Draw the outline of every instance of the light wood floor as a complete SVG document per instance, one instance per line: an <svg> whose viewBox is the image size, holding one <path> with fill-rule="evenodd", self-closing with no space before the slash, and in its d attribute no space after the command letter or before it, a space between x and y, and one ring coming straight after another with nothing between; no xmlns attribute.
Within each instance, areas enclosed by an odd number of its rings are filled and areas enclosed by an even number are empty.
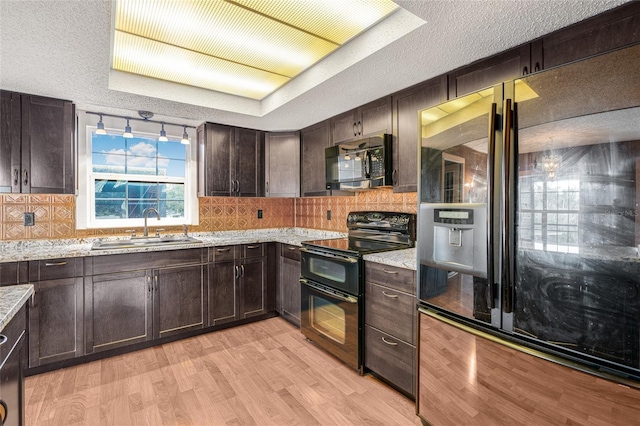
<svg viewBox="0 0 640 426"><path fill-rule="evenodd" d="M361 376L306 340L299 330L280 318L272 319L199 336L115 357L26 378L26 424L30 426L78 425L289 425L421 425L414 410L414 403L370 376Z"/></svg>

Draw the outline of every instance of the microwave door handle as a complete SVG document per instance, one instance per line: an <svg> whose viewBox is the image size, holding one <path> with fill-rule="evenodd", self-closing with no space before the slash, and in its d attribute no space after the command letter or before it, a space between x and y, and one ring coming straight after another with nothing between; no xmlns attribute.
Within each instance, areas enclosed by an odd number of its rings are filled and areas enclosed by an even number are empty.
<svg viewBox="0 0 640 426"><path fill-rule="evenodd" d="M308 280L300 277L300 283L305 285L309 287L318 292L345 302L353 304L357 304L357 298L351 296L336 294L332 292L329 292L323 289L318 287Z"/></svg>
<svg viewBox="0 0 640 426"><path fill-rule="evenodd" d="M371 155L369 151L366 151L365 154L364 168L365 176L367 179L371 178Z"/></svg>

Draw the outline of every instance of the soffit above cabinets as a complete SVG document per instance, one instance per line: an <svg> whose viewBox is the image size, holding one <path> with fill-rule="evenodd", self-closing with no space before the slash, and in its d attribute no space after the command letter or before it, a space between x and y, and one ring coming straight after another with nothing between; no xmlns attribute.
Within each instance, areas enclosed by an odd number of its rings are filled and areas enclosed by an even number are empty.
<svg viewBox="0 0 640 426"><path fill-rule="evenodd" d="M113 30L112 69L153 78L259 100L273 92L302 72L400 8L390 0L343 0L337 1L315 0L202 0L198 1L152 0L117 0Z"/></svg>

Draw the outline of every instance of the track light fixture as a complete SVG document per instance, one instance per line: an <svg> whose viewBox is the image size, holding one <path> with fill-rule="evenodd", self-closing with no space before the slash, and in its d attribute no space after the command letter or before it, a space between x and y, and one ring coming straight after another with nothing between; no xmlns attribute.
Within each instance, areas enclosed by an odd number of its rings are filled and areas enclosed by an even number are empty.
<svg viewBox="0 0 640 426"><path fill-rule="evenodd" d="M106 134L106 130L104 128L104 124L102 120L102 114L100 114L99 117L100 117L98 122L96 126L96 130L95 133L99 135L104 135Z"/></svg>
<svg viewBox="0 0 640 426"><path fill-rule="evenodd" d="M187 129L187 126L184 126L184 130L182 140L181 138L181 143L186 145L190 144L189 136L186 129Z"/></svg>
<svg viewBox="0 0 640 426"><path fill-rule="evenodd" d="M167 142L168 138L164 127L165 123L167 125L183 127L183 135L180 143L187 145L191 143L187 132L187 128L195 129L195 127L177 123L170 123L168 122L151 120L150 118L153 117L153 113L146 111L139 111L139 114L142 118L129 117L102 113L89 111L86 111L87 114L95 115L99 116L99 120L97 124L95 133L101 135L105 135L106 131L104 127L103 117L109 117L118 118L126 120L126 125L122 136L125 138L133 138L133 136L130 124L130 120L161 124L160 136L159 136L158 141Z"/></svg>
<svg viewBox="0 0 640 426"><path fill-rule="evenodd" d="M126 118L127 122L126 127L125 125L125 130L122 136L124 137L122 138L133 138L133 136L130 125L129 124L129 118Z"/></svg>
<svg viewBox="0 0 640 426"><path fill-rule="evenodd" d="M166 137L166 132L164 129L164 123L162 123L162 128L160 132L160 136L158 139L158 141L163 142L167 142L168 140L167 135Z"/></svg>

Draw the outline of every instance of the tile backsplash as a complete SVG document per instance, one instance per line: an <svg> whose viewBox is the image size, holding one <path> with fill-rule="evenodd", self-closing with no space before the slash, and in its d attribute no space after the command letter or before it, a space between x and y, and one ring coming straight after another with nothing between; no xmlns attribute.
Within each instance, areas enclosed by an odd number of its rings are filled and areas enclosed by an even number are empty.
<svg viewBox="0 0 640 426"><path fill-rule="evenodd" d="M259 198L207 197L199 198L199 226L189 226L190 232L200 232L287 227L297 227L346 232L346 218L349 211L364 210L397 211L417 213L417 193L393 193L390 187L359 193L352 196L286 198ZM123 235L128 228L77 230L75 224L75 195L38 194L1 194L0 199L0 240L64 239L114 235ZM35 226L23 226L23 217L25 212L33 212L35 217ZM165 227L165 233L182 232L182 227ZM331 219L327 220L327 211L331 211ZM262 210L262 218L258 218L258 210Z"/></svg>

